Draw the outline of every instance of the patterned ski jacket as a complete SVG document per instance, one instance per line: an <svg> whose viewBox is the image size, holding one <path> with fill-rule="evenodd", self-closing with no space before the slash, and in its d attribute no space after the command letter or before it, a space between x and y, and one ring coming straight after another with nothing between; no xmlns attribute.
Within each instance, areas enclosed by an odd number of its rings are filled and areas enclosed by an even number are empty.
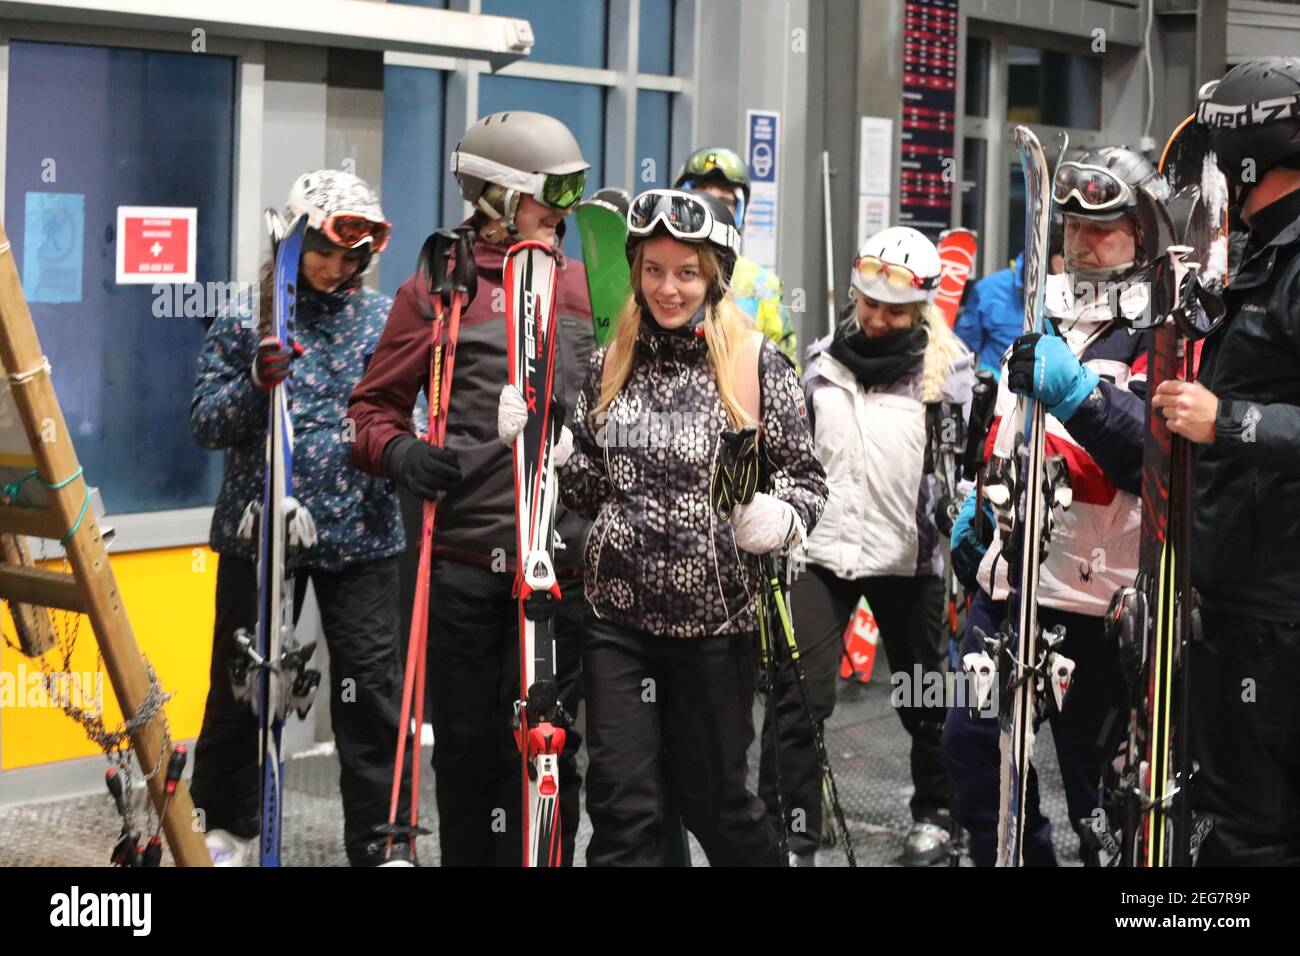
<svg viewBox="0 0 1300 956"><path fill-rule="evenodd" d="M294 333L305 354L295 362L288 384L295 443L293 470L294 496L307 507L317 525L318 543L303 554L302 567L331 571L400 553L406 545L396 499L384 480L363 474L349 466L346 424L348 395L363 373L383 330L391 298L362 287L352 292L326 295L304 290L299 296ZM212 521L210 545L218 553L255 561L257 543L240 538L237 529L247 503L263 498L268 397L252 383L249 373L260 335L249 313L230 312L219 316L210 327L199 361L191 412L191 428L196 441L205 448L224 451L224 475Z"/></svg>
<svg viewBox="0 0 1300 956"><path fill-rule="evenodd" d="M559 473L561 499L572 509L595 520L586 547L586 597L598 615L617 624L671 637L693 638L755 631L754 597L758 583L758 559L738 549L729 523L718 522L710 507L709 484L722 433L728 426L704 339L695 323L668 333L647 318L638 332L630 377L600 422L587 413L598 404L606 348L594 351L573 418L575 452ZM820 516L827 496L824 473L815 455L803 397L792 365L768 339L758 352L762 444L767 460L768 492L792 505L810 532Z"/></svg>

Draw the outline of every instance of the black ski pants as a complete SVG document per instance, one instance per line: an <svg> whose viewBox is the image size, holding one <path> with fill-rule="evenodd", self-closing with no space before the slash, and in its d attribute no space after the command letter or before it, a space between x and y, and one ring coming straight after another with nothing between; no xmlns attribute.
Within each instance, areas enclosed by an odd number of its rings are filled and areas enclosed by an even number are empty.
<svg viewBox="0 0 1300 956"><path fill-rule="evenodd" d="M696 836L713 866L777 865L781 863L775 831L769 824L763 803L747 789L747 748L753 740L754 659L752 634L690 639L669 638L597 620L590 627L583 655L589 758L586 807L594 829L586 860L590 866L659 866L664 858L664 812L670 793L688 830Z"/></svg>
<svg viewBox="0 0 1300 956"><path fill-rule="evenodd" d="M805 674L812 718L823 725L833 712L845 629L860 598L865 596L873 611L891 669L913 680L918 666L923 674L947 671L943 614L943 585L940 577L880 577L846 580L811 562L793 581L790 597L793 625ZM764 720L759 788L775 826L778 819L776 769L777 738L790 850L801 854L816 851L822 828L822 771L815 747L813 728L806 714L793 667L785 651L783 636L776 636L779 665L775 694L776 728ZM909 806L914 820L942 821L949 808L952 787L941 757L940 743L945 711L944 707L900 706L897 713L911 738L911 772L915 790Z"/></svg>
<svg viewBox="0 0 1300 956"><path fill-rule="evenodd" d="M523 861L523 762L513 734L514 703L520 698L520 632L518 600L513 596L514 574L438 558L431 563L427 672L430 720L434 734L433 763L438 808L441 861L444 866L519 866ZM561 581L562 598L555 619L556 661L560 700L571 719L576 716L581 694L580 653L588 612L580 580ZM579 821L580 778L576 758L583 739L572 725L559 761L562 861L571 866Z"/></svg>
<svg viewBox="0 0 1300 956"><path fill-rule="evenodd" d="M319 691L318 700L328 695L332 728L340 762L340 789L344 813L344 841L349 859L355 866L376 862L383 842L374 830L388 821L402 684L401 657L398 647L398 577L396 557L351 566L339 572L301 570L295 577L294 616L297 621L309 578L313 584L330 661L330 684ZM201 732L195 747L191 792L196 806L204 811L207 829L223 829L246 839L260 831L258 721L248 706L234 699L228 668L232 657L242 653L233 636L240 627L256 633L258 580L255 563L225 555L219 557L216 591L216 615L208 693ZM400 820L409 812L409 790L402 794Z"/></svg>
<svg viewBox="0 0 1300 956"><path fill-rule="evenodd" d="M1214 823L1200 848L1199 865L1300 866L1300 692L1300 622L1282 623L1201 610L1202 633L1192 644L1190 709L1192 752L1198 767L1192 783L1193 807Z"/></svg>
<svg viewBox="0 0 1300 956"><path fill-rule="evenodd" d="M1080 822L1101 805L1102 771L1114 753L1126 708L1126 693L1116 643L1105 638L1102 619L1039 606L1039 622L1044 631L1064 624L1066 636L1060 652L1076 663L1073 680L1063 711L1049 718L1063 782L1071 825L1079 832ZM943 751L956 788L955 814L970 836L970 853L976 866L992 866L996 860L1000 778L999 722L996 715L972 715L966 706L952 706L944 726ZM1050 820L1040 811L1037 774L1032 762L1026 782L1025 831L1022 855L1025 866L1057 866ZM981 589L972 601L962 654L977 652L975 626L992 636L1003 623L1007 602L996 602Z"/></svg>

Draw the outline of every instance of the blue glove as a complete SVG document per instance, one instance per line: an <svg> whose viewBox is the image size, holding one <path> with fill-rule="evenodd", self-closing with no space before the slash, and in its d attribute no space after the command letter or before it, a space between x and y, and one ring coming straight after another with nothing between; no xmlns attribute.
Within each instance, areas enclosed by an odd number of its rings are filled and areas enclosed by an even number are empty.
<svg viewBox="0 0 1300 956"><path fill-rule="evenodd" d="M1071 418L1100 381L1096 373L1083 367L1068 345L1059 336L1030 333L1021 336L1014 341L1008 367L1008 385L1011 392L1042 401L1051 414L1063 422Z"/></svg>
<svg viewBox="0 0 1300 956"><path fill-rule="evenodd" d="M991 542L995 518L988 501L983 502L985 520L983 524L984 534L977 536L974 525L977 503L977 495L973 490L966 498L954 523L951 537L952 563L953 570L959 582L969 591L975 590L978 570Z"/></svg>

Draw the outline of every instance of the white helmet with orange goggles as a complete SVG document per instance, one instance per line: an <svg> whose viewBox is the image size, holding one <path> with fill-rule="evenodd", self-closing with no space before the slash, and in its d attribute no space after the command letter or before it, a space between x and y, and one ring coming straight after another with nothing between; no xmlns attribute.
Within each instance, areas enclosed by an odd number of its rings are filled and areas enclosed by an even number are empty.
<svg viewBox="0 0 1300 956"><path fill-rule="evenodd" d="M385 218L377 196L365 181L350 173L338 170L321 170L304 174L295 181L289 195L287 220L291 221L301 215L306 215L308 227L317 230L332 243L346 249L357 249L369 243L371 255L382 252L391 237L392 224Z"/></svg>
<svg viewBox="0 0 1300 956"><path fill-rule="evenodd" d="M895 304L932 301L940 279L941 263L937 249L922 233L910 227L898 226L888 228L870 237L862 246L855 261L851 279L852 286L865 296L880 302Z"/></svg>

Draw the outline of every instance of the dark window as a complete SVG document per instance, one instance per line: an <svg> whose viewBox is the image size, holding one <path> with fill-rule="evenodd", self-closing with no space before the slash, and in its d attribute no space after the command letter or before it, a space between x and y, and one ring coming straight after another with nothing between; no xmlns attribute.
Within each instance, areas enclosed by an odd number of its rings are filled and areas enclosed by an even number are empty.
<svg viewBox="0 0 1300 956"><path fill-rule="evenodd" d="M25 270L26 238L72 250L57 289L30 290L32 316L51 366L54 385L88 482L100 486L107 511L118 514L207 506L215 499L221 476L221 456L201 452L191 438L189 415L197 358L205 336L205 325L197 316L158 317L152 284L116 284L116 223L118 206L196 207L197 211L196 282L226 283L230 280L236 60L226 56L13 41L9 43L8 140L6 145L5 224L17 263ZM165 299L174 306L173 285Z"/></svg>
<svg viewBox="0 0 1300 956"><path fill-rule="evenodd" d="M390 66L384 67L384 103L382 199L385 212L394 225L392 238L380 261L380 288L392 296L403 281L414 271L420 249L427 235L442 224L441 202L444 182L453 183L447 162L448 153L442 142L445 76L441 71L412 67Z"/></svg>
<svg viewBox="0 0 1300 956"><path fill-rule="evenodd" d="M672 75L674 0L641 0L638 53L638 73ZM622 24L615 24L615 29L623 29Z"/></svg>
<svg viewBox="0 0 1300 956"><path fill-rule="evenodd" d="M605 0L482 0L482 13L526 19L531 23L535 41L530 61L556 63L585 67L600 68L606 67L606 23L607 13Z"/></svg>
<svg viewBox="0 0 1300 956"><path fill-rule="evenodd" d="M1007 121L1089 129L1101 129L1101 62L1099 58L1032 47L1008 46Z"/></svg>
<svg viewBox="0 0 1300 956"><path fill-rule="evenodd" d="M962 226L983 235L985 200L987 190L986 165L987 145L985 141L967 137L963 143L963 181L961 185L961 194ZM978 274L978 261L975 268Z"/></svg>
<svg viewBox="0 0 1300 956"><path fill-rule="evenodd" d="M636 182L630 185L630 191L635 193L645 189L670 186L675 170L670 167L670 130L672 93L642 90L637 93Z"/></svg>
<svg viewBox="0 0 1300 956"><path fill-rule="evenodd" d="M965 73L965 115L982 117L988 115L988 88L990 45L988 40L976 37L969 37L966 46Z"/></svg>

